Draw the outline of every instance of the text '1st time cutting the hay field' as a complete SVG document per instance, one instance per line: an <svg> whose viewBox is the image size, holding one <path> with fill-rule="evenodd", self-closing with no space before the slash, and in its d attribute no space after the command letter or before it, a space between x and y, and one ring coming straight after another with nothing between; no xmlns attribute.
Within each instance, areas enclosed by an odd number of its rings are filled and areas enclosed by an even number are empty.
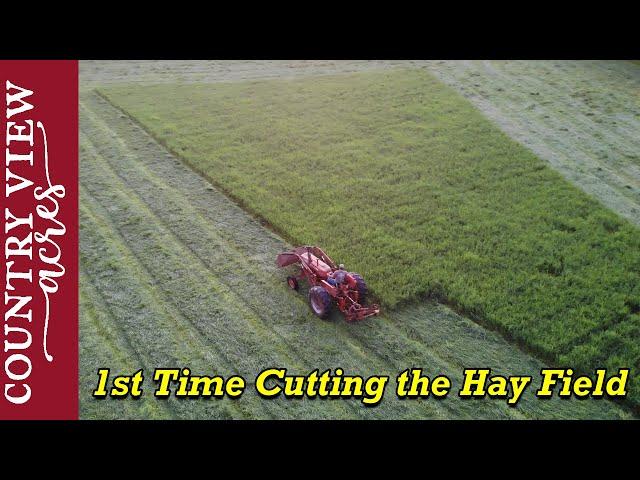
<svg viewBox="0 0 640 480"><path fill-rule="evenodd" d="M373 407L382 402L390 377L382 375L374 375L366 378L356 375L348 375L340 368L321 372L317 369L306 375L290 375L285 368L268 368L258 374L253 383L254 390L265 400L283 396L288 399L313 398L328 399L360 399L363 405ZM513 376L491 375L491 369L465 369L460 380L460 387L453 390L453 380L446 375L426 376L419 367L402 371L395 379L395 395L402 399L444 399L453 392L460 398L478 398L501 399L511 406L516 406L523 394L534 382L533 376ZM572 369L555 369L549 368L540 370L540 378L534 393L537 398L544 399L557 395L562 398L582 398L625 397L627 393L627 382L629 369L619 369L617 373L611 375L604 369L597 369L592 376L575 374ZM226 378L219 376L194 375L189 368L157 368L151 376L155 386L153 394L157 399L178 398L239 398L245 392L248 383L244 377L236 375ZM142 369L130 375L113 375L110 369L98 369L98 384L92 395L96 398L138 398L144 394L143 384L145 377Z"/></svg>

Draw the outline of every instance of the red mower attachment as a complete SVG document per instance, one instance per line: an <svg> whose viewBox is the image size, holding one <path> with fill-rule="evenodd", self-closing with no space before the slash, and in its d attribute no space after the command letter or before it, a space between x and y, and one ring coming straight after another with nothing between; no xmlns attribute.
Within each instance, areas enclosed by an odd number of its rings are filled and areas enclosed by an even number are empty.
<svg viewBox="0 0 640 480"><path fill-rule="evenodd" d="M338 266L325 252L318 247L312 246L300 246L291 251L278 254L276 263L280 268L295 264L300 265L300 273L296 276L287 276L287 283L294 291L299 289L298 281L306 278L310 285L309 296L309 301L312 311L321 318L325 318L329 315L334 301L348 322L358 321L380 313L379 305L363 306L368 291L366 283L359 274L345 271L342 265Z"/></svg>

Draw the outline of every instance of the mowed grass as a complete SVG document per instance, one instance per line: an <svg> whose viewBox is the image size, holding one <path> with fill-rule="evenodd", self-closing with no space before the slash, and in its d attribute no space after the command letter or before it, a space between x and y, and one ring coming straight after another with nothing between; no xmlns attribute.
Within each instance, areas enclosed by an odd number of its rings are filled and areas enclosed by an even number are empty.
<svg viewBox="0 0 640 480"><path fill-rule="evenodd" d="M378 316L375 320L348 325L336 311L327 321L313 316L307 303L305 286L298 292L290 291L285 280L289 269L277 269L274 259L279 252L292 247L263 226L156 142L138 126L94 93L80 94L80 232L81 418L105 418L365 418L412 419L421 418L532 418L563 419L629 418L629 414L610 402L555 398L541 403L529 389L515 409L501 399L468 402L453 393L460 389L463 368L479 364L505 376L531 374L537 384L542 363L514 347L498 335L440 305L424 302ZM159 366L189 367L192 372L223 375L242 374L250 385L259 371L276 366L286 367L291 374L306 374L313 370L342 368L350 374L395 376L409 366L422 366L427 375L444 374L453 380L452 392L444 402L433 399L406 401L389 392L378 406L370 409L354 398L331 401L262 399L251 385L240 399L182 401L172 397L164 402L153 397L152 369ZM90 395L96 385L98 367L124 373L144 368L143 396L139 401L97 400Z"/></svg>
<svg viewBox="0 0 640 480"><path fill-rule="evenodd" d="M640 226L640 85L640 69L624 61L478 61L433 61L425 64L429 71L469 99L482 113L499 125L510 136L526 146L570 181L636 226Z"/></svg>
<svg viewBox="0 0 640 480"><path fill-rule="evenodd" d="M480 321L500 328L504 333L556 361L586 371L599 366L634 368L631 396L636 403L640 399L638 386L640 305L640 231L566 181L528 150L510 139L454 91L423 71L397 71L295 80L203 85L121 86L100 90L107 98L135 118L172 151L294 243L319 244L351 270L361 272L387 309L428 295L442 300Z"/></svg>

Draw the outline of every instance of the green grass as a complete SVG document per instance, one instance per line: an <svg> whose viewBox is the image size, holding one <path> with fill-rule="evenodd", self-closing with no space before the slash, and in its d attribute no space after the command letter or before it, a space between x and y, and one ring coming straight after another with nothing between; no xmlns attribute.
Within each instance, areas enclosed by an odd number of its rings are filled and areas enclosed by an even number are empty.
<svg viewBox="0 0 640 480"><path fill-rule="evenodd" d="M553 359L585 370L597 366L638 368L640 359L638 336L640 293L640 231L567 182L529 151L506 136L459 95L423 71L399 71L296 80L204 85L121 86L101 90L105 96L138 120L173 152L295 243L318 244L353 271L360 271L387 308L431 294L474 318L499 327L503 332ZM639 401L638 379L634 373L632 399Z"/></svg>
<svg viewBox="0 0 640 480"><path fill-rule="evenodd" d="M453 380L452 392L459 389L464 367L481 365L502 376L532 374L539 384L542 362L515 348L499 336L442 306L425 301L357 324L347 324L337 312L325 321L311 315L304 286L296 293L286 286L287 269L276 268L274 257L291 246L264 227L215 188L156 143L142 129L92 92L80 95L80 165L81 361L81 418L276 418L280 419L311 418L417 419L422 418L490 419L531 418L628 418L630 414L609 401L552 399L541 403L530 389L515 409L501 399L478 402L463 400L453 393L445 400L401 401L390 391L376 408L366 408L358 400L322 401L263 400L251 386L239 400L155 400L150 394L154 387L149 374L157 366L189 366L193 372L224 375L243 374L250 385L257 373L267 367L284 366L292 373L305 374L312 370L342 367L347 372L364 376L385 374L394 377L409 366L422 366L429 375L444 374ZM145 394L139 401L97 400L91 396L98 368L110 367L113 372L133 372L142 367L147 374L143 387Z"/></svg>

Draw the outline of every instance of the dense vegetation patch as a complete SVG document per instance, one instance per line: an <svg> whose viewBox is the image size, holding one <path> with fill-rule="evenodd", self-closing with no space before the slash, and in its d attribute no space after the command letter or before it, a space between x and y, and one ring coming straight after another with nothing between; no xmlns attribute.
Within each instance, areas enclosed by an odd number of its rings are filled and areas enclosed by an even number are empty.
<svg viewBox="0 0 640 480"><path fill-rule="evenodd" d="M462 97L423 71L397 71L295 80L202 85L120 86L101 91L107 98L135 118L172 151L293 242L317 244L352 270L361 272L387 308L429 294L480 320L500 327L508 335L557 360L586 369L598 366L639 368L638 336L640 291L640 231L566 181L532 153L506 136ZM637 402L639 397L637 387L631 392Z"/></svg>

